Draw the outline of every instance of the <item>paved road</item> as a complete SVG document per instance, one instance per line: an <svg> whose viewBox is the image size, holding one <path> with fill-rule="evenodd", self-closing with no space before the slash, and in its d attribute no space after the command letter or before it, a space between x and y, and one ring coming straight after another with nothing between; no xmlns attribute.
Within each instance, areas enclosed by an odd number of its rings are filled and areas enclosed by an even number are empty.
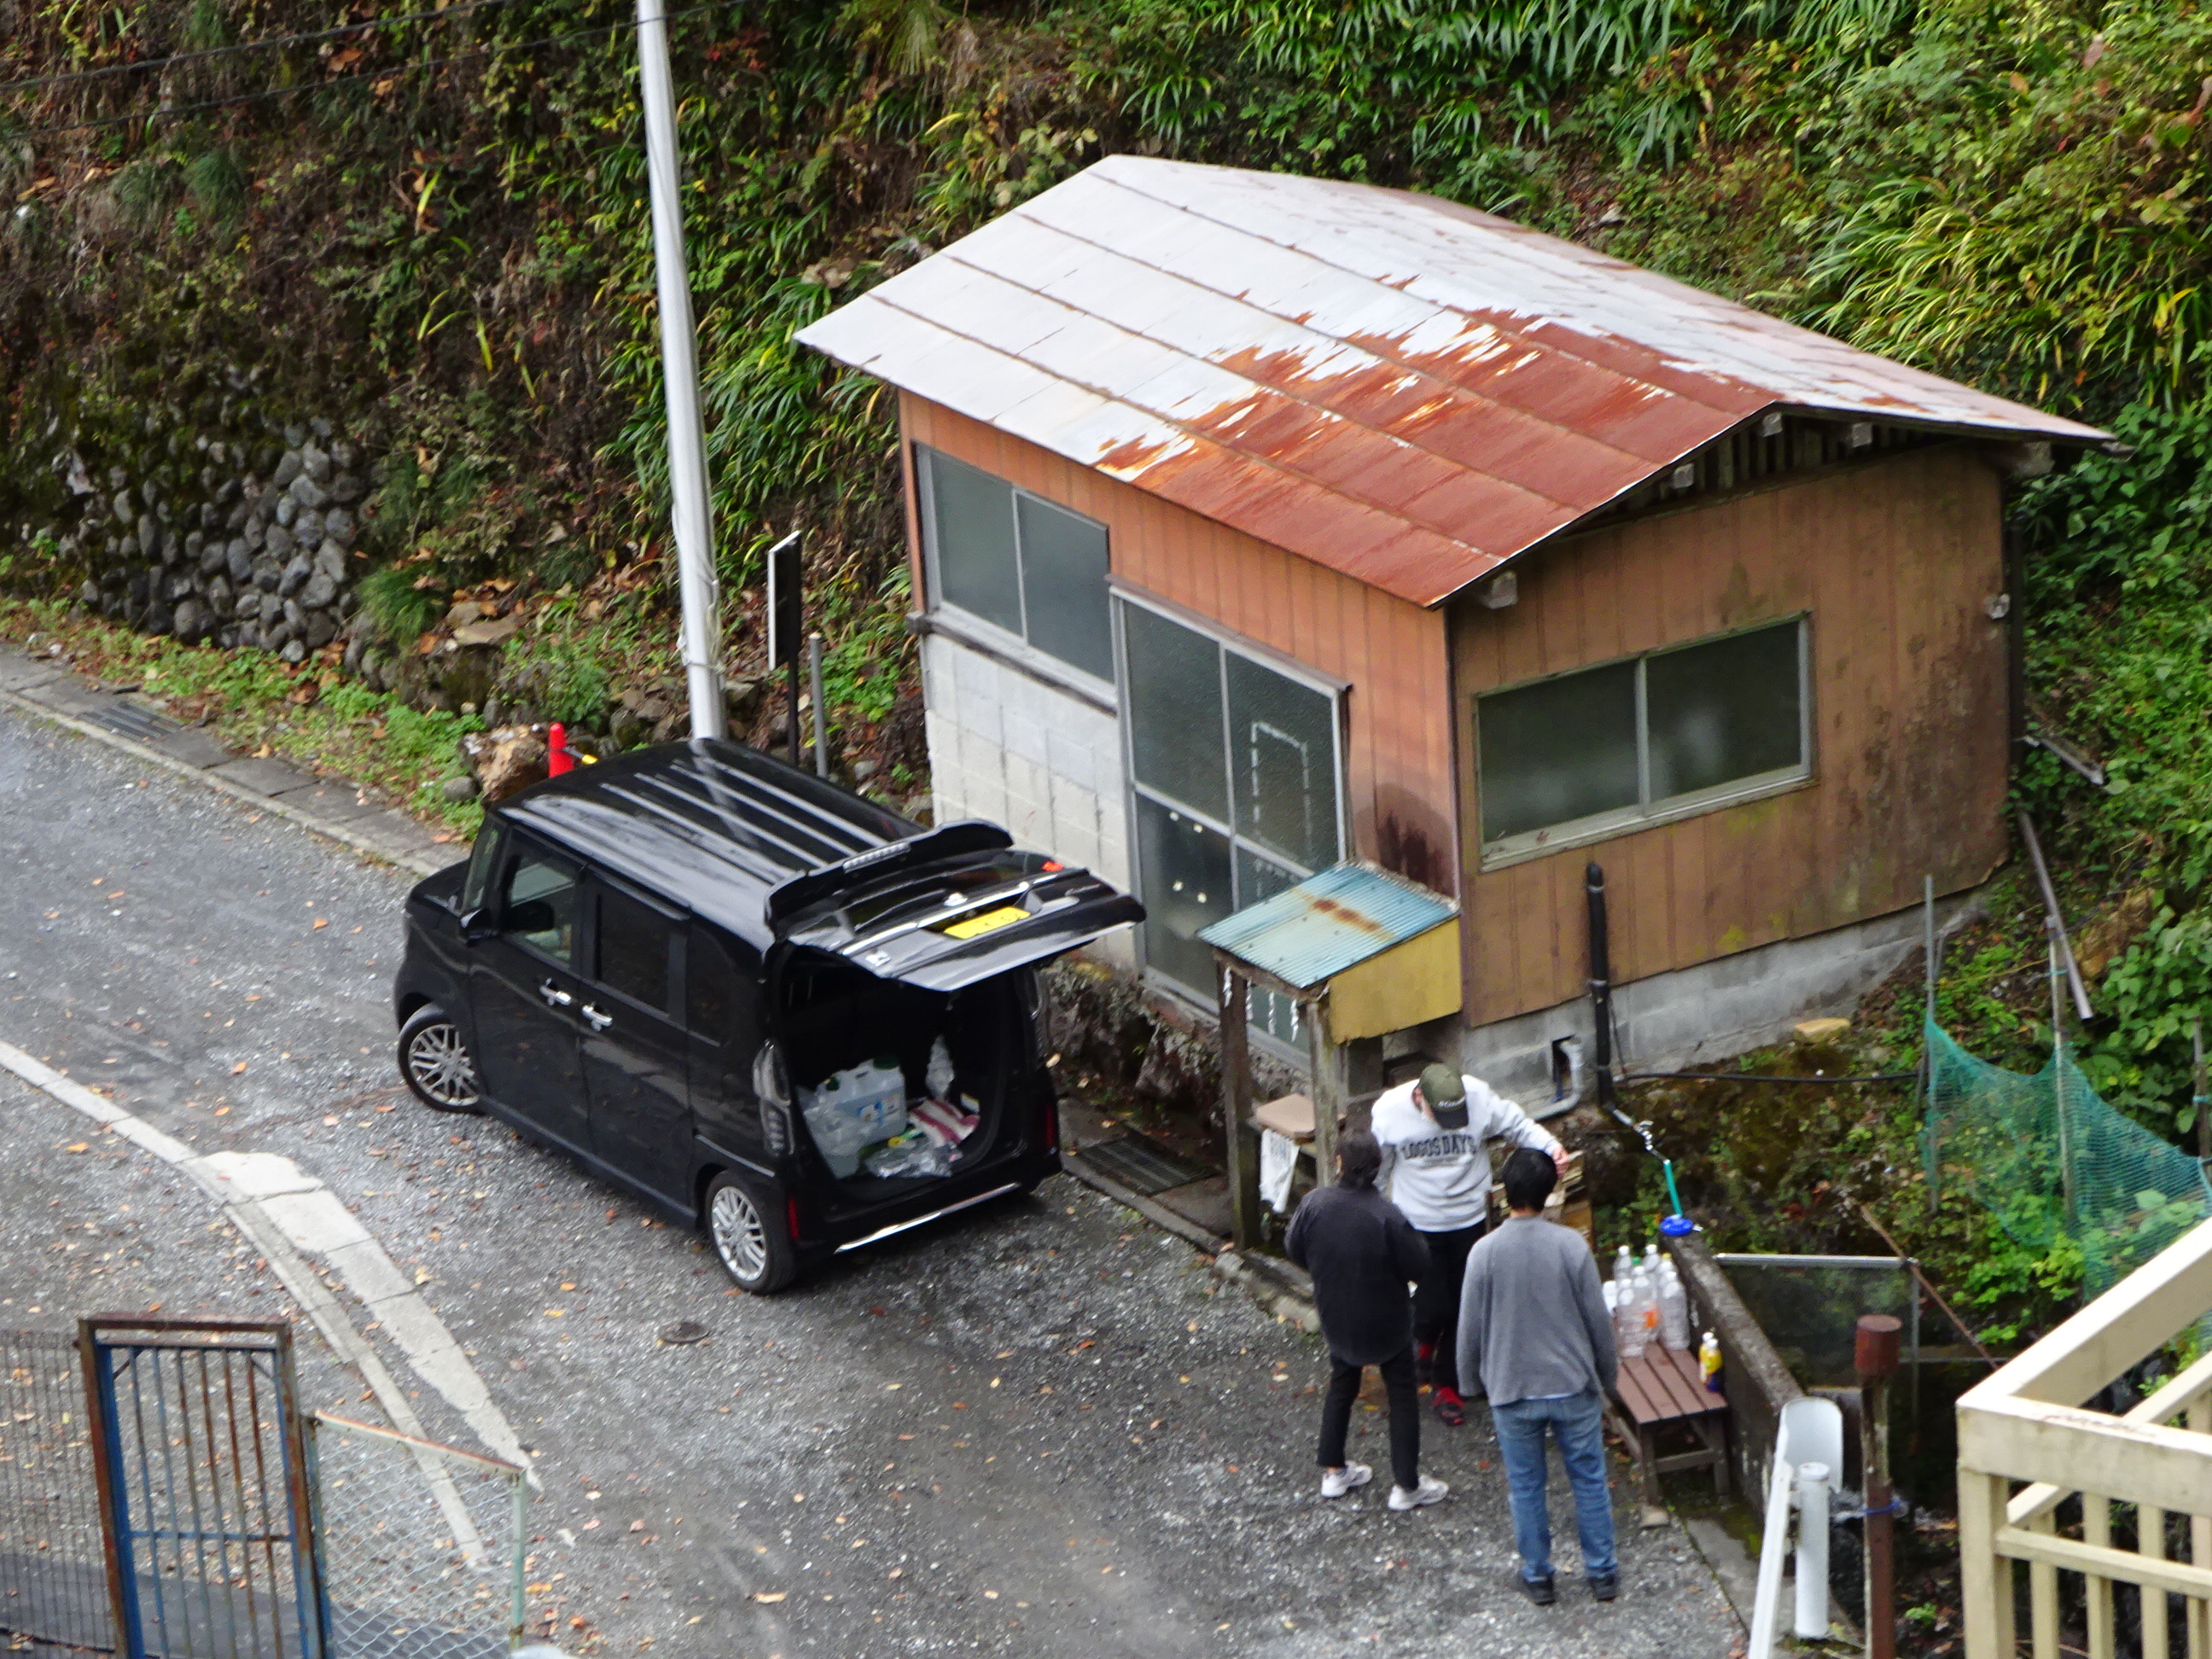
<svg viewBox="0 0 2212 1659"><path fill-rule="evenodd" d="M532 1615L572 1650L835 1659L959 1651L1158 1656L1380 1654L1722 1656L1736 1633L1709 1575L1677 1530L1626 1534L1623 1600L1600 1608L1571 1589L1555 1610L1528 1608L1510 1588L1504 1498L1482 1413L1456 1433L1430 1424L1430 1467L1455 1488L1441 1510L1395 1516L1375 1494L1323 1504L1310 1458L1320 1347L1222 1286L1188 1249L1066 1178L964 1224L848 1258L795 1295L738 1297L696 1241L486 1121L440 1119L410 1104L390 1067L386 989L405 879L55 728L0 711L0 1037L92 1084L195 1147L283 1153L327 1182L423 1288L538 1460ZM228 1312L289 1305L231 1238L191 1217L191 1188L114 1152L72 1152L82 1121L12 1085L0 1093L9 1157L0 1169L0 1322L35 1323L117 1302ZM426 1389L413 1401L434 1433L469 1444L466 1428ZM678 1318L706 1323L710 1341L669 1347L655 1334ZM308 1368L319 1403L351 1388L320 1356ZM1362 1413L1367 1462L1384 1463L1382 1419Z"/></svg>

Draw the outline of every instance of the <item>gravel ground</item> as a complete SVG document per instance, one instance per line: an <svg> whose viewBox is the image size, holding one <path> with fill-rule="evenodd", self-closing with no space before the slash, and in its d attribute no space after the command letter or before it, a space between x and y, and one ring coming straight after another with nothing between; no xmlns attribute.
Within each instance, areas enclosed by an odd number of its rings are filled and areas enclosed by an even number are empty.
<svg viewBox="0 0 2212 1659"><path fill-rule="evenodd" d="M1188 1249L1066 1178L958 1224L856 1255L783 1297L738 1296L694 1238L489 1121L439 1117L413 1106L390 1071L388 988L406 878L342 854L292 826L137 768L90 743L0 712L0 1033L198 1146L283 1152L323 1178L417 1278L536 1457L532 1622L571 1650L781 1659L953 1652L1315 1656L1350 1652L1721 1656L1739 1636L1708 1571L1677 1528L1640 1534L1622 1470L1623 1599L1600 1607L1570 1584L1555 1609L1530 1608L1510 1586L1510 1526L1483 1413L1458 1431L1428 1422L1426 1466L1455 1488L1437 1510L1390 1515L1377 1486L1334 1504L1320 1500L1310 1443L1325 1363L1320 1346L1221 1285ZM0 1175L0 1320L36 1324L101 1304L256 1311L285 1302L184 1183L141 1155L69 1152L79 1120L22 1090L0 1092L12 1152ZM313 1403L358 1395L309 1337L301 1345ZM434 1434L470 1443L434 1394L415 1399ZM1361 1413L1364 1462L1386 1466L1382 1418ZM706 1342L669 1346L657 1333L687 1318L708 1328ZM1572 1536L1564 1491L1553 1492L1555 1530Z"/></svg>

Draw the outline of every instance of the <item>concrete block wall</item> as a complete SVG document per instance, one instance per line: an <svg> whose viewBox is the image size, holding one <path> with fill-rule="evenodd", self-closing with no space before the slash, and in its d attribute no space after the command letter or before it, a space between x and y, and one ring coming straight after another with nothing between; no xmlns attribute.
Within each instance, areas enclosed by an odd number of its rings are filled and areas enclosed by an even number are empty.
<svg viewBox="0 0 2212 1659"><path fill-rule="evenodd" d="M927 736L937 822L977 817L1005 824L1018 844L1091 869L1125 890L1133 885L1118 718L1088 701L937 630L923 637L921 653ZM1133 938L1126 931L1103 940L1091 953L1124 969L1134 969Z"/></svg>

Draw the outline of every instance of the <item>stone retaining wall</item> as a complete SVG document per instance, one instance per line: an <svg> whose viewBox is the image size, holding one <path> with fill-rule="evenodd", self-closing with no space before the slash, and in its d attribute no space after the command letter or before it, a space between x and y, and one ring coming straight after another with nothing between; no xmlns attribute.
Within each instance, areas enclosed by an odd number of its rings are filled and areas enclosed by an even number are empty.
<svg viewBox="0 0 2212 1659"><path fill-rule="evenodd" d="M65 570L82 573L77 597L88 608L150 634L231 647L252 645L296 663L342 635L354 612L362 503L373 484L364 456L325 419L287 424L251 411L242 378L204 429L188 437L179 426L163 432L150 412L143 440L74 441L54 459L66 506L49 521L19 527Z"/></svg>

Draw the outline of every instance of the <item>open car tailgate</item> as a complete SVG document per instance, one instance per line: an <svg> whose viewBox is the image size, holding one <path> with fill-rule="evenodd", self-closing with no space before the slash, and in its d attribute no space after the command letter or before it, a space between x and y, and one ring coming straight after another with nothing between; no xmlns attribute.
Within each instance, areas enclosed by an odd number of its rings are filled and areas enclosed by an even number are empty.
<svg viewBox="0 0 2212 1659"><path fill-rule="evenodd" d="M1008 833L994 825L964 822L877 849L791 881L769 897L769 918L780 939L842 955L872 974L933 990L951 991L1077 948L1108 932L1143 920L1142 905L1087 871L1012 848Z"/></svg>

